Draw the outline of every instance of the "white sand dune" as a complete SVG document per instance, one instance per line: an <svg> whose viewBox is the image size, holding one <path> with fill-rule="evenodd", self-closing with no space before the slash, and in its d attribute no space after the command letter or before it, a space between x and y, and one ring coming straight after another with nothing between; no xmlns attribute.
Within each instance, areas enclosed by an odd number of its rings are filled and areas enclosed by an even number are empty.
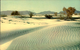
<svg viewBox="0 0 80 50"><path fill-rule="evenodd" d="M47 27L40 30L29 33L18 37L14 39L10 45L7 49L8 50L79 50L80 48L79 49L80 45L80 35L79 31L80 29L80 25L76 24L70 24L70 22L68 26L68 24L64 25L58 25L57 27L55 26L54 28L54 25L50 26Z"/></svg>
<svg viewBox="0 0 80 50"><path fill-rule="evenodd" d="M25 26L24 27L16 27L16 26L14 26L12 28L9 28L7 30L5 29L5 31L3 31L3 30L5 27L2 27L2 31L1 31L1 44L5 43L4 43L13 39L19 36L21 36L29 33L34 31L36 31L38 30L41 29L47 26L32 26L32 27L30 27L27 25L27 27ZM12 25L9 25L9 26L12 26ZM7 27L6 27L7 28ZM14 27L14 28L13 28ZM24 27L25 27L25 28ZM17 29L16 29L17 28ZM12 29L12 30L11 30Z"/></svg>
<svg viewBox="0 0 80 50"><path fill-rule="evenodd" d="M6 18L6 22L4 18L1 18L1 36L0 40L1 38L0 44L1 42L1 50L79 50L80 48L80 22L79 20L75 21L65 21L61 20L59 21L51 19L38 19L40 20L34 19L29 19L31 18L23 19L19 19L19 17L16 21L16 18L14 18L8 17L10 18ZM29 23L23 24L24 20L25 22L29 22ZM8 20L12 20L10 22L12 23L7 23L10 21ZM13 24L14 21L16 24ZM30 23L33 22L35 24ZM48 24L43 24L46 23ZM3 20L3 24L2 22ZM19 22L20 20L20 24Z"/></svg>

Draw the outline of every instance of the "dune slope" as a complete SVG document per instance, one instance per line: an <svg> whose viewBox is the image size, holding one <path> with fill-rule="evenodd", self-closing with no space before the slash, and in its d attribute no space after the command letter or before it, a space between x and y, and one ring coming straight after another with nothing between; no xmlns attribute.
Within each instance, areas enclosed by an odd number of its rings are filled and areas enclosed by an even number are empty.
<svg viewBox="0 0 80 50"><path fill-rule="evenodd" d="M57 27L55 26L54 28L54 25L51 25L47 27L37 31L35 31L31 33L26 34L16 38L16 40L15 38L7 49L8 50L79 50L80 48L80 30L79 32L80 28L80 25L76 23L72 23L70 24L71 23L63 25L58 25Z"/></svg>

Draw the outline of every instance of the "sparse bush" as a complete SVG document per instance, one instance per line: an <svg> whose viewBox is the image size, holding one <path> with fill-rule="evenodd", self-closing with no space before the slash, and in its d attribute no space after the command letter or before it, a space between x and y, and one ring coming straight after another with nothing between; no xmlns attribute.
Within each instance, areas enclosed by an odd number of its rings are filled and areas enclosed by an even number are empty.
<svg viewBox="0 0 80 50"><path fill-rule="evenodd" d="M60 15L59 19L63 20L65 17L62 17L62 15Z"/></svg>
<svg viewBox="0 0 80 50"><path fill-rule="evenodd" d="M74 13L76 9L72 7L69 7L67 10L64 6L63 11L66 11L67 15L67 18L70 19L72 18L72 16Z"/></svg>
<svg viewBox="0 0 80 50"><path fill-rule="evenodd" d="M31 19L34 13L30 12L29 15Z"/></svg>
<svg viewBox="0 0 80 50"><path fill-rule="evenodd" d="M10 14L13 15L19 15L21 14L17 11L14 11Z"/></svg>
<svg viewBox="0 0 80 50"><path fill-rule="evenodd" d="M59 17L59 19L63 20L65 18L63 17Z"/></svg>
<svg viewBox="0 0 80 50"><path fill-rule="evenodd" d="M0 17L7 17L7 15L3 14L4 15L0 15Z"/></svg>
<svg viewBox="0 0 80 50"><path fill-rule="evenodd" d="M57 12L55 12L54 15L57 16Z"/></svg>
<svg viewBox="0 0 80 50"><path fill-rule="evenodd" d="M45 15L46 18L51 19L52 17L52 15Z"/></svg>

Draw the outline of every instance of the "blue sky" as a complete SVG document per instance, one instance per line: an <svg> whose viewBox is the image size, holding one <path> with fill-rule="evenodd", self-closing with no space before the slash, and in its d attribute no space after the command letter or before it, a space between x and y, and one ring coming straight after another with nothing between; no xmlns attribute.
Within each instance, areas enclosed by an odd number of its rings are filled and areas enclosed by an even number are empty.
<svg viewBox="0 0 80 50"><path fill-rule="evenodd" d="M62 11L63 7L67 7L66 8L70 7L74 7L78 10L80 11L80 5L79 7L80 3L80 0L2 0L1 3L1 11L11 10L16 11L14 10L21 11L25 11L26 10L36 12L36 13L44 11L53 11L58 12Z"/></svg>

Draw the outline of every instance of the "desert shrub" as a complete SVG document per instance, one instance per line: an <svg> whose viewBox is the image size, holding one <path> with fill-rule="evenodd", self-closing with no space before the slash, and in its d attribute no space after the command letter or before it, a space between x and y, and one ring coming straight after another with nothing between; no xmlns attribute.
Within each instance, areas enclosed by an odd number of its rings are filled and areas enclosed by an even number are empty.
<svg viewBox="0 0 80 50"><path fill-rule="evenodd" d="M54 15L57 16L57 12L55 12Z"/></svg>
<svg viewBox="0 0 80 50"><path fill-rule="evenodd" d="M46 18L51 19L52 17L52 15L45 15Z"/></svg>
<svg viewBox="0 0 80 50"><path fill-rule="evenodd" d="M65 18L63 17L59 17L59 19L63 20Z"/></svg>
<svg viewBox="0 0 80 50"><path fill-rule="evenodd" d="M7 17L7 15L3 14L4 15L0 15L0 17Z"/></svg>
<svg viewBox="0 0 80 50"><path fill-rule="evenodd" d="M32 18L32 17L34 13L30 12L29 13L30 18Z"/></svg>
<svg viewBox="0 0 80 50"><path fill-rule="evenodd" d="M62 15L60 15L59 19L62 19L60 20L64 19L62 16Z"/></svg>
<svg viewBox="0 0 80 50"><path fill-rule="evenodd" d="M21 14L17 11L14 11L10 14L13 15L19 15Z"/></svg>

